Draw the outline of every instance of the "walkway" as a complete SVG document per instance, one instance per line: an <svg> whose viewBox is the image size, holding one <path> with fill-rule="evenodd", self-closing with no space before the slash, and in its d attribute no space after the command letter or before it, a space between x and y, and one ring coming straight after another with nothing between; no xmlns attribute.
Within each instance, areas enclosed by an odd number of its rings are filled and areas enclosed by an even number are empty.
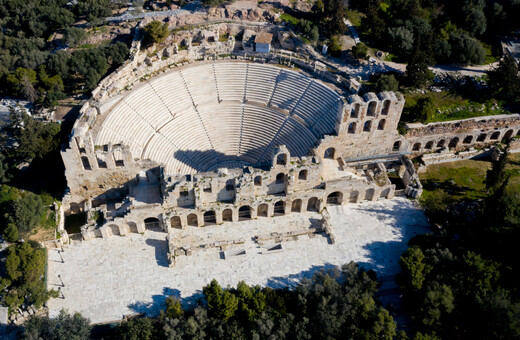
<svg viewBox="0 0 520 340"><path fill-rule="evenodd" d="M279 226L291 223L309 224L312 215L294 213L287 216L203 228L205 233L227 227L230 235L240 235L246 242L238 247L246 253L226 260L222 259L218 250L199 251L181 261L176 268L167 267L165 233L147 230L144 235L132 234L125 237L113 237L75 244L66 249L62 256L55 250L49 250L48 279L49 288L57 289L62 286L63 296L48 302L51 317L57 315L62 308L80 312L94 323L101 323L119 320L125 315L140 313L155 315L163 308L166 296L173 295L180 296L185 304L192 303L201 296L201 289L215 277L222 286L235 285L242 279L249 284L258 284L275 288L292 286L303 278L310 277L317 270L356 261L368 268L374 269L381 275L391 275L397 273L400 254L406 249L408 240L415 235L426 232L427 221L422 211L416 209L410 200L403 198L375 202L329 208L336 242L332 245L328 243L328 239L318 235L312 238L305 236L297 240L281 243L284 250L267 254L261 251L254 242L249 241L261 223L266 230L279 231Z"/></svg>

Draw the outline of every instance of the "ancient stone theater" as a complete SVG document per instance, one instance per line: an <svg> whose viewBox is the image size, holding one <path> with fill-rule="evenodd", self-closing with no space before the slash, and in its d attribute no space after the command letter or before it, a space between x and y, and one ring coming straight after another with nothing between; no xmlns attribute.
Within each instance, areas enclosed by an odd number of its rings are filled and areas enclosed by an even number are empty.
<svg viewBox="0 0 520 340"><path fill-rule="evenodd" d="M265 58L200 58L189 49L180 52L177 47L160 53L156 63L147 56L134 57L93 92L93 98L84 105L71 135L69 146L62 151L68 187L63 204L66 213L87 212L89 218L81 233L82 240L143 231L147 228L160 228L170 235L170 256L189 255L189 250L173 240L175 231L211 225L314 211L326 214L326 207L392 198L396 195L420 196L422 188L410 157L423 153L430 163L473 155L471 147L479 143L483 147L504 138L513 138L520 130L518 115L498 116L454 122L409 125L405 135L400 135L397 129L404 103L403 95L390 92L358 94L346 94L334 81L316 72L316 64L306 67L289 67ZM190 54L200 61L171 63L171 58L189 59Z"/></svg>

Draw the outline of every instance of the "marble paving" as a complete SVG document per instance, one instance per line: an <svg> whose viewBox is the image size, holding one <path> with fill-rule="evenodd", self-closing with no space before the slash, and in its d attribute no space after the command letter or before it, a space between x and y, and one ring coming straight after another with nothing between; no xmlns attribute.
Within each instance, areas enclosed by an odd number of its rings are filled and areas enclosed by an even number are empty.
<svg viewBox="0 0 520 340"><path fill-rule="evenodd" d="M194 303L201 295L202 288L214 278L223 286L235 286L241 279L250 284L258 284L275 288L293 286L303 278L308 278L317 270L356 261L366 268L374 269L380 275L395 275L399 269L399 256L406 248L408 240L414 236L428 231L428 223L422 211L414 206L413 202L405 198L329 207L336 243L331 245L327 237L318 235L314 237L302 236L297 240L282 243L282 251L267 252L250 239L261 229L276 231L283 230L283 226L298 223L309 225L317 215L309 213L295 213L285 216L202 228L205 234L213 228L219 235L224 227L232 238L242 238L247 241L235 249L246 254L224 257L217 248L194 252L192 256L180 258L175 268L168 268L167 257L166 233L148 230L143 234L130 234L123 237L117 236L76 243L68 247L61 254L55 249L49 250L48 278L49 288L61 288L62 296L48 302L51 317L57 314L63 308L70 312L78 311L95 323L102 323L120 320L126 315L141 313L156 315L164 308L164 300L171 295L179 296L186 305ZM232 253L233 249L227 249L226 254Z"/></svg>

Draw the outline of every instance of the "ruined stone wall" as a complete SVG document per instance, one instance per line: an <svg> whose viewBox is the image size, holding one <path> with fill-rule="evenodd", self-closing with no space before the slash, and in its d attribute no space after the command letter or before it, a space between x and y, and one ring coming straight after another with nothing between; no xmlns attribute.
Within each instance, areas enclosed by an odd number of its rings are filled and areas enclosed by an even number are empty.
<svg viewBox="0 0 520 340"><path fill-rule="evenodd" d="M493 143L510 141L515 137L520 135L520 114L513 114L511 115L504 115L480 117L454 121L431 123L425 125L420 123L407 125L407 132L405 136L408 144L401 149L415 154L428 153L444 149L448 149L452 151L461 151L473 147L483 148Z"/></svg>

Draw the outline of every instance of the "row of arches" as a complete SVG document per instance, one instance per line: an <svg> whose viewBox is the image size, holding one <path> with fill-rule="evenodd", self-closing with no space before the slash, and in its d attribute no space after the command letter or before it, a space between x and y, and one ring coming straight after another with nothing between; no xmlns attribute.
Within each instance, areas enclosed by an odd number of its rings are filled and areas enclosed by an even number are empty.
<svg viewBox="0 0 520 340"><path fill-rule="evenodd" d="M376 116L377 112L378 105L377 101L370 101L367 108L367 112L366 115L372 117ZM359 118L361 113L361 104L359 103L355 103L352 107L350 117L353 118ZM390 111L391 101L389 100L384 100L381 109L380 114L383 115L388 115L389 111Z"/></svg>
<svg viewBox="0 0 520 340"><path fill-rule="evenodd" d="M493 142L500 141L504 143L508 142L513 138L515 134L513 129L509 129L502 135L502 131L496 131L489 133L482 133L478 135L467 135L463 137L454 137L449 140L448 139L432 140L427 142L423 145L421 142L417 142L412 145L412 151L417 152L425 150L432 150L436 148L442 148L446 146L452 150L460 145L468 146L475 143ZM520 136L520 129L516 132L516 136Z"/></svg>
<svg viewBox="0 0 520 340"><path fill-rule="evenodd" d="M393 191L391 187L389 187L377 192L375 188L369 188L364 191L354 190L347 193L338 190L330 193L322 200L317 197L311 197L307 199L299 198L291 201L279 200L275 202L261 203L256 206L248 205L244 205L238 208L226 208L222 210L210 210L202 212L192 212L186 216L178 215L172 216L170 220L171 227L177 229L181 229L186 226L192 226L197 227L220 224L226 222L234 222L247 221L253 219L265 217L280 216L290 213L299 213L307 211L321 211L324 202L327 205L342 205L346 203L357 203L363 200L370 201L376 200L379 198L391 198Z"/></svg>

